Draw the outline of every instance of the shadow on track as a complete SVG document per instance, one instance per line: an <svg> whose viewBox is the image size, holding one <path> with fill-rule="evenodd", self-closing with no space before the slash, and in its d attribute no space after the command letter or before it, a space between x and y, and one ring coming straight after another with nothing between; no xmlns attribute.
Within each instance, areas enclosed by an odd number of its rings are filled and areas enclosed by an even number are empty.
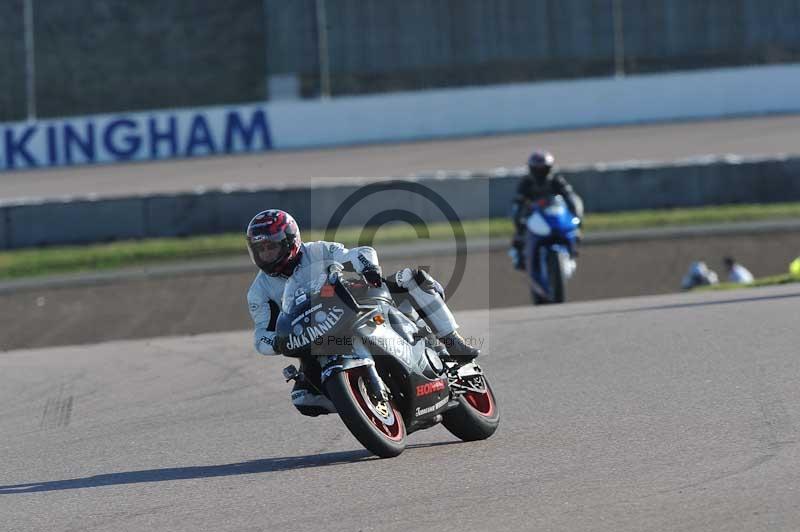
<svg viewBox="0 0 800 532"><path fill-rule="evenodd" d="M192 479L274 472L380 460L365 450L358 450L291 457L280 457L221 465L155 469L105 474L81 478L12 485L0 486L0 495L55 491L129 484ZM460 443L455 441L410 445L408 449L430 447Z"/></svg>
<svg viewBox="0 0 800 532"><path fill-rule="evenodd" d="M14 485L0 486L0 495L76 489L105 486L215 477L274 472L352 463L377 459L365 450L290 457L280 457L221 465L168 468L105 474L82 478Z"/></svg>

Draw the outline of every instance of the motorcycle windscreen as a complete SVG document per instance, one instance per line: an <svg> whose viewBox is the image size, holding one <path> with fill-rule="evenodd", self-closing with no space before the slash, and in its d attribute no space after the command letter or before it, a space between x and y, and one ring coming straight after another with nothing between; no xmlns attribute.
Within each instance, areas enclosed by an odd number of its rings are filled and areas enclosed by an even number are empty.
<svg viewBox="0 0 800 532"><path fill-rule="evenodd" d="M543 237L551 235L551 227L539 211L535 211L528 219L526 224L529 231L535 235Z"/></svg>
<svg viewBox="0 0 800 532"><path fill-rule="evenodd" d="M281 305L283 313L290 314L297 314L295 307L304 305L313 297L319 294L321 289L328 281L328 271L329 267L338 263L328 260L320 260L312 262L298 265L290 278L288 279L283 292Z"/></svg>

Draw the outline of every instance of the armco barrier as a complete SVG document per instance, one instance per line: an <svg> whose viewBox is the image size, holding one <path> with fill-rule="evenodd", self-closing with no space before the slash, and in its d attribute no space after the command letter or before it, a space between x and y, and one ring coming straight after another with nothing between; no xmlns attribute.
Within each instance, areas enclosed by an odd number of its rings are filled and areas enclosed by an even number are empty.
<svg viewBox="0 0 800 532"><path fill-rule="evenodd" d="M82 200L59 202L52 201L25 203L3 207L7 218L8 248L17 248L59 244L77 244L141 238L146 236L142 197L114 199Z"/></svg>
<svg viewBox="0 0 800 532"><path fill-rule="evenodd" d="M0 249L7 249L10 247L9 242L9 237L10 227L7 221L8 210L2 209L0 212Z"/></svg>
<svg viewBox="0 0 800 532"><path fill-rule="evenodd" d="M800 157L750 158L726 156L682 161L667 165L657 165L653 163L639 163L620 165L600 165L589 168L575 168L565 173L578 191L585 196L590 210L598 212L609 211L700 206L710 204L749 203L768 203L800 200Z"/></svg>
<svg viewBox="0 0 800 532"><path fill-rule="evenodd" d="M131 197L125 198L0 202L0 249L97 242L152 237L179 236L241 231L253 214L267 207L279 207L293 213L302 227L325 229L337 213L342 215L340 226L380 225L392 221L433 223L447 220L449 209L461 220L506 216L522 171L500 169L491 174L440 174L400 180L393 185L382 182L364 183L342 182L313 187L217 190L199 193ZM697 206L716 204L800 201L800 157L742 158L729 156L661 164L638 162L567 169L564 173L584 199L589 212L600 212Z"/></svg>

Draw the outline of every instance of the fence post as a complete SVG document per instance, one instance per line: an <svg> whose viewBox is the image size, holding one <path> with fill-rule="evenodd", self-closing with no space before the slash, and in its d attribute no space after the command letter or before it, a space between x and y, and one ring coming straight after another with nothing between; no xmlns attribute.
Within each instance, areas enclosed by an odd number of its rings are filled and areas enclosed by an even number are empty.
<svg viewBox="0 0 800 532"><path fill-rule="evenodd" d="M318 41L318 57L320 80L320 92L322 99L331 98L330 62L327 25L327 17L325 0L316 0L316 14Z"/></svg>
<svg viewBox="0 0 800 532"><path fill-rule="evenodd" d="M25 0L23 17L26 70L26 90L27 112L27 120L32 121L36 120L36 98L35 77L34 24L33 4L34 0Z"/></svg>
<svg viewBox="0 0 800 532"><path fill-rule="evenodd" d="M616 77L625 77L625 54L624 35L623 12L622 0L612 0L612 11L614 39L614 71Z"/></svg>

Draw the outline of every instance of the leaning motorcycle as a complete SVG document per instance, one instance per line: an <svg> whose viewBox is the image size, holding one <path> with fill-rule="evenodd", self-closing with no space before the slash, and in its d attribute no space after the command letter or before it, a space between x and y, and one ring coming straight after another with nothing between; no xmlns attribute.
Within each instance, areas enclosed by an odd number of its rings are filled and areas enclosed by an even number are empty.
<svg viewBox="0 0 800 532"><path fill-rule="evenodd" d="M531 288L531 296L534 304L561 303L566 300L566 284L575 272L576 264L574 259L581 220L572 213L561 195L552 195L535 202L527 219L526 266Z"/></svg>
<svg viewBox="0 0 800 532"><path fill-rule="evenodd" d="M452 360L424 322L399 311L386 284L376 289L361 278L346 278L339 263L320 261L297 269L287 283L283 294L282 309L276 328L281 353L291 357L315 357L321 368L321 390L331 401L344 424L365 448L380 457L393 457L404 451L408 434L440 423L464 442L489 438L499 426L499 412L495 397L484 372L476 362L461 364ZM283 372L288 379L305 378L291 365Z"/></svg>

